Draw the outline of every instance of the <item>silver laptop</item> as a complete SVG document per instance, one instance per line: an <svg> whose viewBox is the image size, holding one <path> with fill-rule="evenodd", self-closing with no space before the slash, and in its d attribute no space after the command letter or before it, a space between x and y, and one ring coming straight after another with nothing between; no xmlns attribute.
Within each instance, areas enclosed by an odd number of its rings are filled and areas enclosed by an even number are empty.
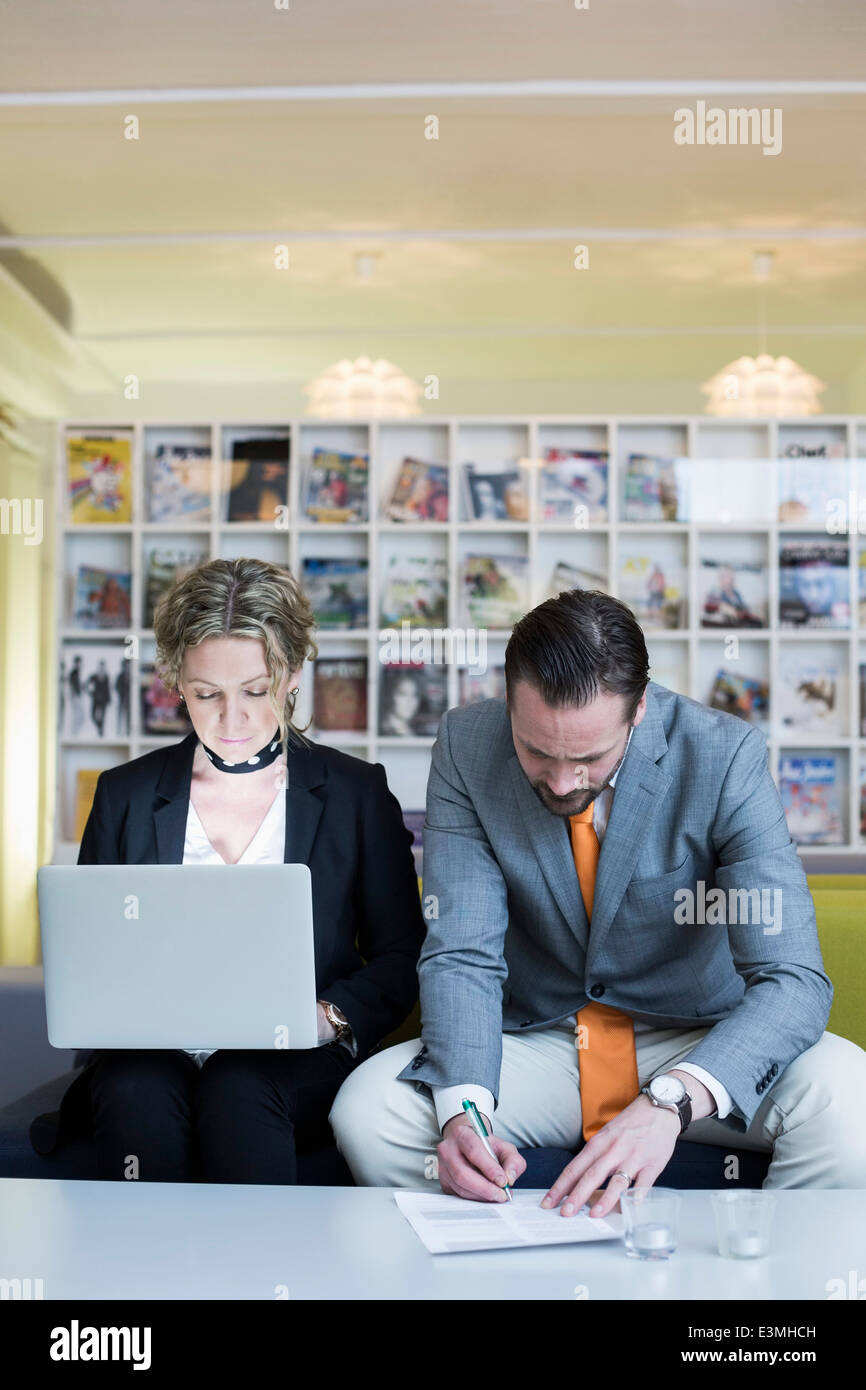
<svg viewBox="0 0 866 1390"><path fill-rule="evenodd" d="M311 876L306 864L210 865L43 865L37 876L49 1043L60 1048L306 1049L317 1046L317 1028Z"/></svg>

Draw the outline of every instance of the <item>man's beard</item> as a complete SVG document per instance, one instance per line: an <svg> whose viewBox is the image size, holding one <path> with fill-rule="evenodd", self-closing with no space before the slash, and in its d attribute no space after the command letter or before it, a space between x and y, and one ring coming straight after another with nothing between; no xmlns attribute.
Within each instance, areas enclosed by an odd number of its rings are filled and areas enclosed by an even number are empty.
<svg viewBox="0 0 866 1390"><path fill-rule="evenodd" d="M543 781L530 784L537 797L549 812L563 818L569 818L582 813L610 783L611 779L617 774L622 764L628 746L628 742L625 750L603 784L596 787L590 785L584 788L577 788L563 797L555 796Z"/></svg>
<svg viewBox="0 0 866 1390"><path fill-rule="evenodd" d="M577 789L563 797L555 796L544 783L531 783L532 789L546 809L553 814L565 819L580 814L597 797L607 783L597 788L589 787Z"/></svg>

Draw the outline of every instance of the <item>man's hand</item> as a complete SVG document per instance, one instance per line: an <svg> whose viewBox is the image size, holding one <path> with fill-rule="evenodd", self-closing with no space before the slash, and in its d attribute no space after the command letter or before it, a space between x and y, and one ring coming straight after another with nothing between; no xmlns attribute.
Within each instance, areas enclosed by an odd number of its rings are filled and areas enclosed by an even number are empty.
<svg viewBox="0 0 866 1390"><path fill-rule="evenodd" d="M631 1175L634 1185L651 1186L669 1161L680 1132L680 1121L677 1112L653 1105L648 1096L640 1094L636 1099L592 1137L563 1171L542 1202L542 1207L555 1207L566 1198L560 1214L567 1217L577 1212L614 1172L621 1170ZM589 1215L595 1217L605 1217L627 1189L625 1182L618 1177L598 1198Z"/></svg>
<svg viewBox="0 0 866 1390"><path fill-rule="evenodd" d="M608 1177L620 1170L630 1174L634 1185L651 1186L669 1161L680 1133L679 1116L672 1110L654 1105L646 1095L640 1094L633 1102L589 1140L577 1156L569 1163L541 1203L544 1207L555 1207L566 1197L561 1214L567 1217L579 1211ZM670 1074L678 1077L687 1087L691 1100L692 1120L701 1119L716 1113L716 1099L704 1083L690 1073L672 1067ZM604 1217L615 1206L626 1186L622 1179L617 1179L603 1192L599 1191L596 1203L590 1210L590 1216Z"/></svg>
<svg viewBox="0 0 866 1390"><path fill-rule="evenodd" d="M488 1141L499 1161L491 1158L465 1114L453 1116L444 1127L442 1140L437 1147L439 1179L443 1192L474 1200L507 1201L507 1194L502 1190L506 1182L511 1186L525 1170L526 1164L514 1145L496 1137L492 1132L488 1116L481 1116L488 1131Z"/></svg>

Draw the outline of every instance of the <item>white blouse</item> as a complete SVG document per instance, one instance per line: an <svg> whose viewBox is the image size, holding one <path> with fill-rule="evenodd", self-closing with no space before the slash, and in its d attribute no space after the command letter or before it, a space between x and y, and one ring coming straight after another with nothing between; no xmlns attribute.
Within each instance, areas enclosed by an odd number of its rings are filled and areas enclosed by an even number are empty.
<svg viewBox="0 0 866 1390"><path fill-rule="evenodd" d="M237 862L241 864L284 863L285 843L286 796L284 789L280 789L251 841ZM182 861L184 865L225 864L226 862L211 844L191 799L189 804ZM202 1050L182 1049L193 1057L199 1068L216 1049ZM345 1040L343 1044L354 1054L356 1041L352 1037L351 1044ZM324 1045L330 1040L324 1039L318 1045Z"/></svg>
<svg viewBox="0 0 866 1390"><path fill-rule="evenodd" d="M279 789L255 835L237 862L241 864L256 863L284 863L286 797L283 789ZM190 798L188 811L183 858L183 864L224 864L225 862L210 842L193 803Z"/></svg>

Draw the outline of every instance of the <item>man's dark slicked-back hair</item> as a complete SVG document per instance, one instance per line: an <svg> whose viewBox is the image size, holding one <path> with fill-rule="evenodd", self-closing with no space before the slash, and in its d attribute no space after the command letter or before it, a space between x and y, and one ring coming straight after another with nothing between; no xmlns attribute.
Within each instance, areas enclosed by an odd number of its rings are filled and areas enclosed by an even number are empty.
<svg viewBox="0 0 866 1390"><path fill-rule="evenodd" d="M649 679L649 659L642 629L626 604L599 590L571 589L545 601L528 613L514 626L505 651L506 700L511 705L515 685L522 679L534 687L551 707L586 706L602 691L625 696L627 723L631 722Z"/></svg>

